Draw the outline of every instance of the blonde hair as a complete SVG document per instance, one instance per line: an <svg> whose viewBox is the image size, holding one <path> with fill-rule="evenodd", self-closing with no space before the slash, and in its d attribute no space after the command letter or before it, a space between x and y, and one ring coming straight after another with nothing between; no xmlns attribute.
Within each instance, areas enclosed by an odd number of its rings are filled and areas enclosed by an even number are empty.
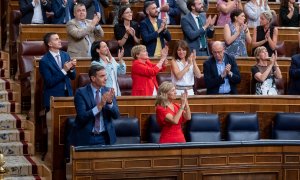
<svg viewBox="0 0 300 180"><path fill-rule="evenodd" d="M131 51L131 56L135 59L137 59L137 56L141 51L146 50L146 46L144 45L137 45L133 47Z"/></svg>
<svg viewBox="0 0 300 180"><path fill-rule="evenodd" d="M265 11L260 14L263 14L266 19L271 23L273 19L273 16L271 11Z"/></svg>
<svg viewBox="0 0 300 180"><path fill-rule="evenodd" d="M259 60L259 55L263 50L267 50L266 47L262 46L260 46L256 48L254 52L254 55L257 61Z"/></svg>
<svg viewBox="0 0 300 180"><path fill-rule="evenodd" d="M167 106L169 102L168 97L168 93L174 86L174 84L173 83L169 81L166 81L164 82L159 86L156 98L155 106L160 105L164 107L166 107Z"/></svg>

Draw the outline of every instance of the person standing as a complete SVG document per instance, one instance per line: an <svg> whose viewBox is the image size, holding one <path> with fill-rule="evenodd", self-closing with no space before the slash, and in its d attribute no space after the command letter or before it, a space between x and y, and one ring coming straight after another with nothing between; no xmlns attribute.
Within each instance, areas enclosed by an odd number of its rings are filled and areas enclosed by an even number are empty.
<svg viewBox="0 0 300 180"><path fill-rule="evenodd" d="M76 111L75 126L75 130L73 131L73 135L74 139L70 143L76 146L93 145L101 145L114 144L116 140L116 136L115 129L113 123L112 124L113 119L117 119L120 115L115 95L114 89L105 87L107 78L105 68L99 65L92 65L89 70L89 75L91 83L87 85L76 90L74 101Z"/></svg>
<svg viewBox="0 0 300 180"><path fill-rule="evenodd" d="M187 121L191 119L191 113L187 98L187 91L181 94L181 104L176 103L172 102L176 99L176 91L175 87L172 82L165 81L159 86L155 104L156 106L156 117L157 121L161 128L161 131L159 143L185 143L186 141L182 129L183 124Z"/></svg>
<svg viewBox="0 0 300 180"><path fill-rule="evenodd" d="M209 57L209 59L203 63L204 78L207 89L207 94L238 94L237 90L236 85L240 83L241 79L240 74L238 67L236 63L236 59L232 56L225 53L224 50L224 43L219 41L215 41L212 45L212 52L213 56Z"/></svg>
<svg viewBox="0 0 300 180"><path fill-rule="evenodd" d="M185 41L189 44L189 47L191 51L196 49L196 55L199 56L209 56L209 50L207 41L207 37L212 39L214 32L213 24L214 25L216 20L216 16L215 15L212 19L210 15L207 19L203 12L204 12L202 0L188 0L187 3L187 7L191 12L181 18L181 27L183 31Z"/></svg>
<svg viewBox="0 0 300 180"><path fill-rule="evenodd" d="M118 58L119 64L112 56L109 49L104 41L95 41L92 45L92 51L91 49L92 57L92 61L91 65L99 65L105 67L105 68L107 75L106 87L112 88L115 89L116 93L117 96L121 96L121 93L117 79L118 75L125 74L126 74L126 65L124 59L123 61L124 49L119 50L118 54Z"/></svg>
<svg viewBox="0 0 300 180"><path fill-rule="evenodd" d="M71 80L74 80L76 77L76 72L75 68L76 64L76 59L71 59L67 52L60 50L62 48L61 41L57 33L51 32L44 35L44 45L48 48L48 52L43 56L39 64L39 70L42 77L44 81L43 98L44 105L46 109L46 112L48 112L50 108L50 96L72 96L73 92L71 84Z"/></svg>
<svg viewBox="0 0 300 180"><path fill-rule="evenodd" d="M48 0L19 0L19 5L21 13L21 18L20 22L23 24L46 24L50 23L46 15L46 12L50 12L52 11L51 6L51 2Z"/></svg>
<svg viewBox="0 0 300 180"><path fill-rule="evenodd" d="M289 75L290 81L288 90L288 94L293 95L300 95L300 54L295 54L297 55L292 56L291 61L291 63L289 71Z"/></svg>
<svg viewBox="0 0 300 180"><path fill-rule="evenodd" d="M155 64L150 61L146 47L143 45L137 45L132 48L132 53L131 53L134 60L132 64L132 70L131 74L132 78L132 95L135 96L152 96L157 94L158 84L156 79L156 75L160 72L164 71L168 62L167 57L168 53L168 49L167 45L162 51L162 54L160 59L158 63Z"/></svg>
<svg viewBox="0 0 300 180"><path fill-rule="evenodd" d="M161 56L161 51L165 46L165 40L170 43L171 39L171 35L167 28L167 18L162 19L162 20L157 18L158 16L158 12L157 7L154 1L146 1L144 7L144 12L147 16L140 24L140 29L142 40L142 41L147 48L150 57L156 56L157 57Z"/></svg>
<svg viewBox="0 0 300 180"><path fill-rule="evenodd" d="M90 52L92 43L94 42L96 38L98 39L104 36L104 34L103 30L100 25L97 25L100 19L100 17L99 16L95 14L93 20L90 20L86 19L86 9L84 5L79 3L75 5L74 10L74 14L75 18L71 20L67 23L68 47L68 53L69 53L71 57L91 57L91 53Z"/></svg>

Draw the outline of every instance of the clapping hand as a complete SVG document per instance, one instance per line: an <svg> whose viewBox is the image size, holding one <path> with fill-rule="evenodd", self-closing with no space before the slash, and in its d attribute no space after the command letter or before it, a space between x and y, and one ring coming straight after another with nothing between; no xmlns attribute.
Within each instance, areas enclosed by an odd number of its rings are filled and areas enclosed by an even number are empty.
<svg viewBox="0 0 300 180"><path fill-rule="evenodd" d="M187 94L188 94L186 89L185 88L184 93L181 94L181 108L184 108L187 104Z"/></svg>
<svg viewBox="0 0 300 180"><path fill-rule="evenodd" d="M124 54L124 49L123 46L121 50L120 48L118 51L118 59L120 62L123 58Z"/></svg>
<svg viewBox="0 0 300 180"><path fill-rule="evenodd" d="M99 13L100 16L99 16L96 14L94 14L94 16L92 20L92 24L95 26L99 23L101 16Z"/></svg>

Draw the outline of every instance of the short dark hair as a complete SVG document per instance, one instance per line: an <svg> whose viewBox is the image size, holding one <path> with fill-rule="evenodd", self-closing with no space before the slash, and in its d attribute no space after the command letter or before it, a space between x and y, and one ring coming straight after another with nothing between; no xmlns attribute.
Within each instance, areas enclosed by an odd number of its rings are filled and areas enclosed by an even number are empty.
<svg viewBox="0 0 300 180"><path fill-rule="evenodd" d="M191 11L192 11L192 6L195 6L195 0L187 0L187 4L186 2L188 10Z"/></svg>
<svg viewBox="0 0 300 180"><path fill-rule="evenodd" d="M131 8L130 7L129 5L125 5L121 6L121 7L118 12L118 21L119 23L123 23L124 22L123 17L122 17L127 8Z"/></svg>
<svg viewBox="0 0 300 180"><path fill-rule="evenodd" d="M91 76L96 76L96 74L97 72L102 70L106 68L102 66L97 64L98 65L92 65L90 66L88 74L90 79L91 79Z"/></svg>
<svg viewBox="0 0 300 180"><path fill-rule="evenodd" d="M100 56L99 58L99 52L98 54L97 49L100 49L100 43L103 42L105 42L101 40L99 41L94 41L92 44L91 49L91 53L92 59L90 60L95 61L99 61Z"/></svg>
<svg viewBox="0 0 300 180"><path fill-rule="evenodd" d="M243 13L244 12L240 9L235 9L231 12L230 16L231 20L231 22L235 22L235 17L236 17Z"/></svg>
<svg viewBox="0 0 300 180"><path fill-rule="evenodd" d="M49 48L48 42L49 44L50 40L50 39L52 35L56 35L58 33L52 32L48 32L50 33L46 33L43 38L44 43L47 48Z"/></svg>
<svg viewBox="0 0 300 180"><path fill-rule="evenodd" d="M156 1L145 1L144 6L144 10L143 8L144 14L148 16L147 12L146 11L149 6L156 3L154 2Z"/></svg>

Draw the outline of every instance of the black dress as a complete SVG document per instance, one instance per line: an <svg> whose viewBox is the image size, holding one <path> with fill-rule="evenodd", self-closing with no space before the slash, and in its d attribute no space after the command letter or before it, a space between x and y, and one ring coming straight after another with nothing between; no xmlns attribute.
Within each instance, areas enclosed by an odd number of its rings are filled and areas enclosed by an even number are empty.
<svg viewBox="0 0 300 180"><path fill-rule="evenodd" d="M265 33L264 28L263 26L257 26L257 32L256 36L257 34L256 42L257 42L261 41L265 39L265 36L268 31L270 31L270 35L271 39L273 37L274 27L275 26L270 26L270 28ZM264 46L267 50L270 57L272 56L273 51L269 45L269 44L270 43L266 42L261 46ZM254 52L256 48L253 48L252 53L253 57L254 56Z"/></svg>
<svg viewBox="0 0 300 180"><path fill-rule="evenodd" d="M123 45L124 51L124 57L131 57L131 51L132 47L136 44L133 37L130 35L129 35L127 40L125 44ZM123 23L117 23L114 27L114 31L115 39L117 40L121 40L124 36L126 32L126 31L125 27ZM130 27L132 27L135 31L135 35L139 40L140 36L140 33L138 25L139 24L134 21L131 21L130 23ZM119 48L121 48L120 46Z"/></svg>

